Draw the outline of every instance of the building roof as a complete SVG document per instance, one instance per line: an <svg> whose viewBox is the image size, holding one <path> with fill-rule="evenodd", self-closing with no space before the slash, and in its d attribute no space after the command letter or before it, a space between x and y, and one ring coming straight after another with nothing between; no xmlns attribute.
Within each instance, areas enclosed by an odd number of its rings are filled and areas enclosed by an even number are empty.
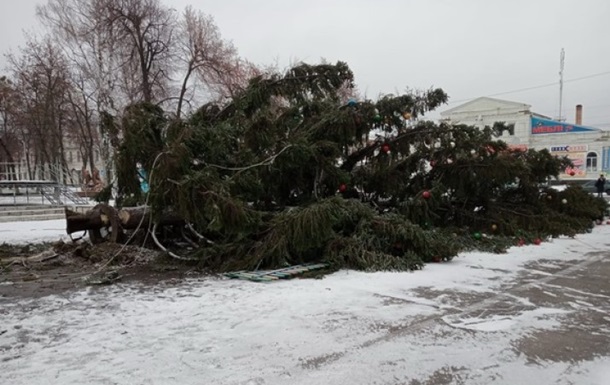
<svg viewBox="0 0 610 385"><path fill-rule="evenodd" d="M551 119L553 118L545 115L544 115L532 112L533 113L531 113L533 117L536 117L544 119Z"/></svg>
<svg viewBox="0 0 610 385"><path fill-rule="evenodd" d="M441 116L446 116L472 105L483 102L489 102L508 107L524 109L522 110L527 111L531 110L531 105L523 103L488 97L480 97L441 112Z"/></svg>
<svg viewBox="0 0 610 385"><path fill-rule="evenodd" d="M559 121L551 117L531 111L531 105L523 103L488 97L479 97L444 111L440 113L442 120L451 120L450 115L462 113L473 114L479 112L493 111L497 109L505 109L527 114L540 125L548 128L541 129L541 131L553 129L557 129L557 127L564 127L565 132L593 132L610 131L610 128L601 128L567 122L563 121ZM481 111L475 110L471 107L477 107L477 104L482 104Z"/></svg>

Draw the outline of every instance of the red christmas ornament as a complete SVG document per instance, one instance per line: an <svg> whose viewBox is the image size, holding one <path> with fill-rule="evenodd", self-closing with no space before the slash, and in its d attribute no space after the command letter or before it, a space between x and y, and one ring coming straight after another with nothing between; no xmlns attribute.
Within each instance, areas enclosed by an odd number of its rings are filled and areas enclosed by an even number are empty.
<svg viewBox="0 0 610 385"><path fill-rule="evenodd" d="M605 223L608 225L610 225L610 220Z"/></svg>
<svg viewBox="0 0 610 385"><path fill-rule="evenodd" d="M524 246L525 244L525 243L524 239L520 238L522 239L519 239L518 244L518 246Z"/></svg>
<svg viewBox="0 0 610 385"><path fill-rule="evenodd" d="M536 245L540 245L542 242L543 241L539 238L535 238L537 239L534 239L533 243Z"/></svg>
<svg viewBox="0 0 610 385"><path fill-rule="evenodd" d="M381 148L382 151L387 154L391 149L389 144L384 144Z"/></svg>
<svg viewBox="0 0 610 385"><path fill-rule="evenodd" d="M576 174L575 171L571 170L569 173L570 176L574 176Z"/></svg>
<svg viewBox="0 0 610 385"><path fill-rule="evenodd" d="M423 198L427 199L431 197L431 193L430 192L426 190L427 191L423 191L422 196Z"/></svg>
<svg viewBox="0 0 610 385"><path fill-rule="evenodd" d="M440 257L436 256L435 255L432 259L432 261L436 263L439 263L443 260Z"/></svg>
<svg viewBox="0 0 610 385"><path fill-rule="evenodd" d="M431 162L430 160L430 165L431 167L435 167L436 163L436 161L432 160Z"/></svg>
<svg viewBox="0 0 610 385"><path fill-rule="evenodd" d="M340 184L339 189L340 192L345 192L347 189L347 185L345 183L341 183L343 184Z"/></svg>

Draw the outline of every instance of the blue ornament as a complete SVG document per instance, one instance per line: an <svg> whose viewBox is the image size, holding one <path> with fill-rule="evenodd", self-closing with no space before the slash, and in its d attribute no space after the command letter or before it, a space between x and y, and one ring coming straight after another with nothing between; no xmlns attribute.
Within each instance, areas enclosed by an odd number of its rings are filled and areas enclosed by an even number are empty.
<svg viewBox="0 0 610 385"><path fill-rule="evenodd" d="M350 98L347 103L348 106L352 107L357 105L357 100L352 98Z"/></svg>
<svg viewBox="0 0 610 385"><path fill-rule="evenodd" d="M147 179L148 179L147 174L142 165L138 163L136 167L138 179L140 183L141 191L146 194L150 191L150 188Z"/></svg>

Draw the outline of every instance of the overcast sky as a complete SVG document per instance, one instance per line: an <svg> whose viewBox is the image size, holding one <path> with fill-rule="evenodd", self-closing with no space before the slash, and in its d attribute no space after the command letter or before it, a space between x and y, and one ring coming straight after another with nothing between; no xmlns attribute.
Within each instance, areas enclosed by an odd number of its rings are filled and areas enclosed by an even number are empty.
<svg viewBox="0 0 610 385"><path fill-rule="evenodd" d="M163 0L180 12L188 4L214 16L224 38L234 41L242 56L258 64L278 64L283 68L296 59L314 63L321 58L346 61L354 71L360 91L370 98L375 98L381 93L398 93L410 88L442 87L450 96L450 103L441 111L478 96L489 96L531 104L535 112L556 117L559 109L559 64L560 50L565 47L564 94L563 114L568 121L573 121L575 104L584 104L583 124L610 128L610 0L311 0L304 1L282 0ZM0 52L5 53L23 44L23 31L36 28L34 6L42 0L0 1ZM535 87L532 91L511 92ZM0 63L3 68L7 62L1 57Z"/></svg>

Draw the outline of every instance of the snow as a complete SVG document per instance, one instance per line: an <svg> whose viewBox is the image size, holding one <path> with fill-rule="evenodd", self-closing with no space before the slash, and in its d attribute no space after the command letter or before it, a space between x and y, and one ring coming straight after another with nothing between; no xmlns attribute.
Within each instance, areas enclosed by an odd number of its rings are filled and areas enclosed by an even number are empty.
<svg viewBox="0 0 610 385"><path fill-rule="evenodd" d="M152 287L141 284L118 284L104 288L95 287L37 299L0 298L0 384L240 384L244 385L311 384L567 384L609 385L610 356L597 356L588 360L560 361L537 359L534 363L514 346L540 331L559 331L574 313L594 308L595 301L607 301L607 296L579 289L567 289L551 280L556 276L569 277L604 258L610 226L597 226L592 233L570 238L559 238L539 246L513 247L507 254L465 253L449 263L429 264L422 271L397 273L341 271L321 279L258 283L217 278L200 278L162 283ZM52 241L65 236L64 220L0 224L0 242ZM535 287L552 299L561 296L566 304L538 306L524 293ZM597 308L606 322L610 321L609 307ZM594 332L610 333L610 322Z"/></svg>
<svg viewBox="0 0 610 385"><path fill-rule="evenodd" d="M513 329L518 324L525 324L529 327L535 326L539 328L543 327L548 328L560 325L556 320L549 321L547 316L566 314L568 311L555 309L540 308L529 311L525 311L516 316L515 315L503 316L495 315L483 318L477 317L472 317L464 318L451 316L442 318L449 325L456 328L461 328L466 330L483 331L496 331Z"/></svg>
<svg viewBox="0 0 610 385"><path fill-rule="evenodd" d="M66 222L64 218L60 220L34 221L30 222L12 222L0 223L0 244L8 243L13 244L22 244L33 243L52 242L60 240L68 240L69 238L66 232Z"/></svg>
<svg viewBox="0 0 610 385"><path fill-rule="evenodd" d="M566 184L562 184L558 185L552 185L549 187L558 191L563 191L568 188L568 185Z"/></svg>

